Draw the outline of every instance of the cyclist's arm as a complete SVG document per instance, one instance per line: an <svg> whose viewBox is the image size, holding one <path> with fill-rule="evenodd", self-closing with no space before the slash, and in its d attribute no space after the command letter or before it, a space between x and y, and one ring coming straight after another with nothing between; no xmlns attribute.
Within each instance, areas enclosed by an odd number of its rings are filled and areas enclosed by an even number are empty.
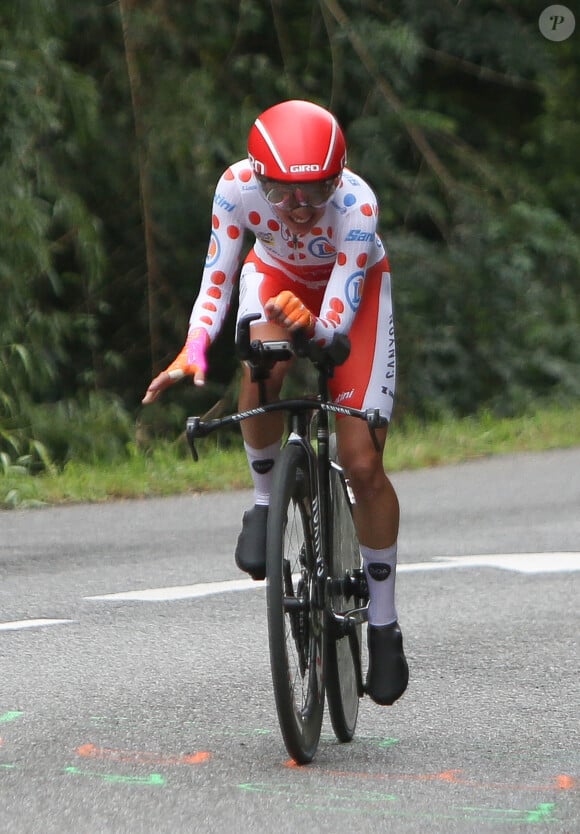
<svg viewBox="0 0 580 834"><path fill-rule="evenodd" d="M236 165L226 171L219 180L214 197L212 217L212 231L199 293L193 307L186 341L181 351L170 365L152 380L142 401L144 405L155 402L164 390L185 376L190 376L196 385L204 385L207 368L206 354L211 341L217 336L225 318L237 277L240 253L243 241L244 219L243 207L235 173L240 165Z"/></svg>
<svg viewBox="0 0 580 834"><path fill-rule="evenodd" d="M338 223L336 239L337 258L329 279L322 302L319 316L315 323L314 338L322 341L335 331L346 335L349 332L360 304L367 268L377 262L384 254L383 246L376 233L378 212L372 191L368 190L374 202L364 203L361 209L357 206L355 211L349 212Z"/></svg>
<svg viewBox="0 0 580 834"><path fill-rule="evenodd" d="M239 168L239 163L227 169L219 181L214 195L212 211L212 230L199 292L192 309L189 326L189 332L201 328L207 332L210 342L214 340L220 331L229 308L231 298L237 279L245 225L245 218L241 195L236 174Z"/></svg>

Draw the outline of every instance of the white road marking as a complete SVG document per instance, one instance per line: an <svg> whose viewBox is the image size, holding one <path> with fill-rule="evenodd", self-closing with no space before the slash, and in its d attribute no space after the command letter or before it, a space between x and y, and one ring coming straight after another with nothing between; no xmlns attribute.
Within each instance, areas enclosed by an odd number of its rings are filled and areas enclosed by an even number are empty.
<svg viewBox="0 0 580 834"><path fill-rule="evenodd" d="M408 573L465 568L476 568L481 567L514 571L526 574L566 573L580 571L580 552L557 552L549 553L489 554L455 557L445 557L439 560L416 563L402 563L397 566L397 573ZM256 582L250 579L235 579L235 580L139 590L85 597L85 601L136 601L155 602L172 601L199 598L217 594L261 589L265 589L265 581ZM73 623L75 620L39 618L0 623L0 631L10 631Z"/></svg>
<svg viewBox="0 0 580 834"><path fill-rule="evenodd" d="M8 631L40 627L66 624L74 622L73 620L59 619L51 619L41 618L39 619L34 619L14 621L10 622L0 623L0 631Z"/></svg>
<svg viewBox="0 0 580 834"><path fill-rule="evenodd" d="M402 563L397 566L397 572L408 572L427 571L466 567L486 567L514 571L527 574L548 573L571 572L580 570L580 552L555 552L551 553L488 554L458 557L445 557L440 561L436 561L420 563Z"/></svg>
<svg viewBox="0 0 580 834"><path fill-rule="evenodd" d="M408 573L461 568L489 567L531 574L580 571L580 552L564 552L562 553L539 553L480 555L457 557L448 557L438 561L415 563L402 563L397 566L397 573ZM226 581L132 591L85 597L86 601L143 601L152 602L182 600L203 597L223 593L261 589L265 588L265 581L256 582L250 579L238 579Z"/></svg>
<svg viewBox="0 0 580 834"><path fill-rule="evenodd" d="M190 585L141 590L85 597L85 600L96 601L102 600L121 601L147 601L151 602L180 600L207 596L227 592L240 591L261 588L265 588L265 581L255 581L251 579L238 579L226 581L194 584Z"/></svg>

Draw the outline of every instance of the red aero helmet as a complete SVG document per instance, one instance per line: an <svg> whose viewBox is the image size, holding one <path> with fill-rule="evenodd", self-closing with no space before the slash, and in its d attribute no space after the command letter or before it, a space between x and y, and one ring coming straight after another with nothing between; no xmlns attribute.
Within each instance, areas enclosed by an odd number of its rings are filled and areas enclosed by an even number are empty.
<svg viewBox="0 0 580 834"><path fill-rule="evenodd" d="M285 182L304 182L328 179L340 175L346 162L346 145L343 133L335 117L324 108L311 102L299 100L289 100L277 104L265 111L257 118L250 131L248 139L248 156L255 175Z"/></svg>

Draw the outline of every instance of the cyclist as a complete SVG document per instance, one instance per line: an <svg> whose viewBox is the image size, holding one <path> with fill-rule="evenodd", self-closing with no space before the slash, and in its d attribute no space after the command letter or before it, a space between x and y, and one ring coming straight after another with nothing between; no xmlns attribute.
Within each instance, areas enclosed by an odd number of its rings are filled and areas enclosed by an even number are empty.
<svg viewBox="0 0 580 834"><path fill-rule="evenodd" d="M350 335L351 353L344 365L337 367L330 383L334 401L359 409L377 408L390 419L395 389L395 350L389 266L385 249L377 233L378 210L376 196L364 180L346 167L346 144L342 130L332 113L309 101L291 100L273 106L257 117L248 136L248 157L231 165L220 178L214 195L211 237L200 289L193 307L186 343L176 359L151 382L142 403L152 403L165 388L187 375L203 386L207 369L207 350L223 324L238 275L240 284L238 318L257 312L262 317L252 327L253 339L286 339L288 332L302 327L309 337L323 343L339 332ZM407 689L408 671L395 603L395 582L399 512L398 496L384 471L382 457L387 431L378 431L378 450L365 423L349 416L337 418L338 454L356 496L355 519L369 595L367 692L379 704L392 704ZM279 453L284 424L281 412L248 419L241 427L254 487L254 506L245 513L235 555L237 565L256 579L264 579L266 526L272 470ZM258 405L258 389L244 366L239 396L241 411ZM266 385L269 399L277 398L289 363L278 363ZM245 231L256 239L239 273L239 264Z"/></svg>

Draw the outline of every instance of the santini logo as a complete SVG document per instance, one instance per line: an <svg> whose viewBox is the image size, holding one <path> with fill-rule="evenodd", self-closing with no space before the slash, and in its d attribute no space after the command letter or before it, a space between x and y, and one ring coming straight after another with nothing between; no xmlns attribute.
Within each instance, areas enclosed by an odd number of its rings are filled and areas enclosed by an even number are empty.
<svg viewBox="0 0 580 834"><path fill-rule="evenodd" d="M375 236L374 232L366 232L359 229L353 229L348 232L346 237L346 241L369 242L373 240Z"/></svg>

